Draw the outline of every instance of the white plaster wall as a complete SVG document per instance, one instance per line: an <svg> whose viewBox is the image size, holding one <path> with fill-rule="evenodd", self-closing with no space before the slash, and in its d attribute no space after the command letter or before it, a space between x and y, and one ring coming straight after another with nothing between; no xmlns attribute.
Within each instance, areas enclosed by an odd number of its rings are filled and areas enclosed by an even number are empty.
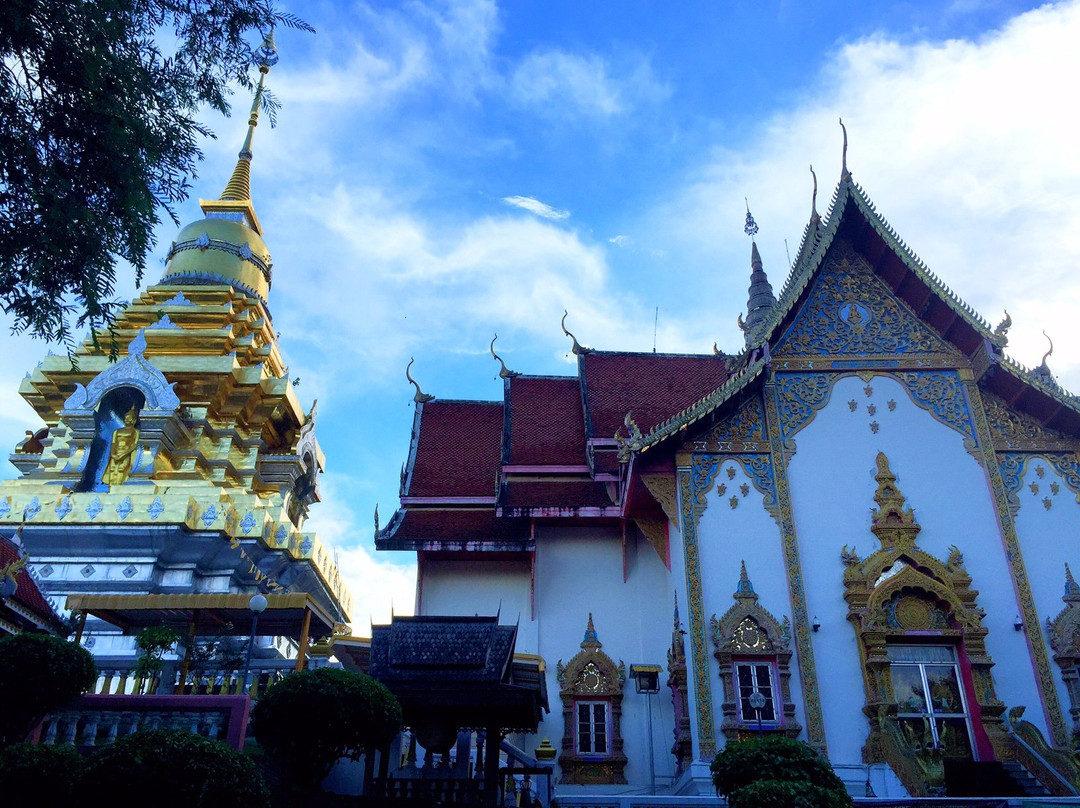
<svg viewBox="0 0 1080 808"><path fill-rule="evenodd" d="M758 604L781 622L791 615L789 592L778 525L765 508L763 494L756 489L740 462L729 459L722 463L713 488L706 497L707 507L699 523L699 536L704 612L709 625L707 629L713 713L719 748L724 742L721 734L723 690L719 675L719 664L713 655L715 648L712 641L711 617L721 618L736 602L733 596L739 582L741 561L746 562L748 576L759 598ZM792 639L791 695L796 707L795 719L805 728L797 657Z"/></svg>
<svg viewBox="0 0 1080 808"><path fill-rule="evenodd" d="M629 530L628 577L624 584L622 543L620 530L591 528L538 528L536 582L539 652L547 662L547 684L551 710L526 750L531 752L544 736L558 749L565 731L556 668L559 659L566 665L580 650L590 611L603 651L616 663L625 662L628 678L622 694L622 729L628 786L558 787L563 794L584 788L609 793L620 791L642 792L649 785L647 697L637 694L629 673L631 664L654 664L666 668L666 654L671 640L673 604L672 575L649 544ZM661 674L661 693L652 697L654 761L659 784L669 782L674 774L674 760L669 752L673 739L674 720L670 696Z"/></svg>
<svg viewBox="0 0 1080 808"><path fill-rule="evenodd" d="M448 560L425 558L422 567L422 598L420 614L446 616L500 615L500 623L506 625L518 624L517 653L537 653L536 622L531 619L530 574L528 563L523 561L485 559L478 552L475 560Z"/></svg>
<svg viewBox="0 0 1080 808"><path fill-rule="evenodd" d="M1061 668L1053 662L1046 622L1055 618L1065 606L1062 600L1065 581L1064 565L1068 563L1075 576L1080 573L1080 546L1076 538L1080 533L1080 506L1075 495L1045 459L1035 456L1026 463L1018 496L1020 507L1015 523L1024 562L1027 571L1039 622L1037 627L1025 626L1025 631L1035 631L1031 640L1044 642L1057 687L1059 701L1067 726L1071 731L1070 702L1061 675ZM1034 705L1029 704L1025 719L1034 721L1038 715Z"/></svg>
<svg viewBox="0 0 1080 808"><path fill-rule="evenodd" d="M888 377L874 376L869 384L854 376L837 380L829 402L795 438L798 449L788 468L809 616L817 616L822 628L812 638L830 758L838 764L858 763L869 726L862 710L864 691L853 629L846 619L847 606L843 598L841 547L854 545L863 558L881 546L869 529L875 483L877 451L884 451L921 528L918 546L944 561L954 543L963 553L989 633L986 648L996 664L993 670L998 696L1009 706L1028 704L1036 724L1042 723L1037 689L1025 640L1012 626L1017 604L984 468L963 446L963 436L912 403L904 386Z"/></svg>

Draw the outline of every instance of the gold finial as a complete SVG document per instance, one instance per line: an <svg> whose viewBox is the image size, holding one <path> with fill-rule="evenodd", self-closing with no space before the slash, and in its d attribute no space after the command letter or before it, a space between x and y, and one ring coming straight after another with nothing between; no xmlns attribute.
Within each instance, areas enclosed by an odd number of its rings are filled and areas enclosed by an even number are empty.
<svg viewBox="0 0 1080 808"><path fill-rule="evenodd" d="M568 315L568 311L564 309L564 314L561 321L561 325L564 335L568 336L573 340L572 351L576 356L590 352L590 348L580 345L575 336L566 329L565 322Z"/></svg>
<svg viewBox="0 0 1080 808"><path fill-rule="evenodd" d="M1005 347L1008 343L1008 338L1007 334L1013 323L1011 317L1008 312L1004 309L1004 317L994 330L992 339L993 343L1001 347Z"/></svg>
<svg viewBox="0 0 1080 808"><path fill-rule="evenodd" d="M724 356L723 352L719 349L716 341L714 341L713 348L713 352L715 356Z"/></svg>
<svg viewBox="0 0 1080 808"><path fill-rule="evenodd" d="M414 358L411 358L406 368L406 379L415 387L416 391L414 398L414 402L419 403L425 403L432 400L436 397L433 395L423 393L419 385L411 376L410 369L415 360Z"/></svg>
<svg viewBox="0 0 1080 808"><path fill-rule="evenodd" d="M1046 367L1046 361L1052 353L1054 348L1052 340L1047 333L1043 330L1042 332L1043 336L1047 338L1049 344L1049 348L1047 352L1043 355L1041 363L1041 367Z"/></svg>
<svg viewBox="0 0 1080 808"><path fill-rule="evenodd" d="M744 559L741 563L740 577L736 591L733 596L737 600L751 599L756 601L758 599L748 575Z"/></svg>
<svg viewBox="0 0 1080 808"><path fill-rule="evenodd" d="M747 327L743 320L740 312L737 317L737 325L741 332L745 333L747 331Z"/></svg>
<svg viewBox="0 0 1080 808"><path fill-rule="evenodd" d="M816 208L816 201L818 190L817 178L811 163L810 167L810 171L813 180L812 205L811 222L816 224L821 220Z"/></svg>
<svg viewBox="0 0 1080 808"><path fill-rule="evenodd" d="M916 538L921 528L916 522L911 508L907 506L906 499L897 486L897 479L891 470L887 456L879 450L876 458L877 472L875 479L878 485L873 498L879 507L872 513L871 530L881 542L883 549L889 550L914 546Z"/></svg>
<svg viewBox="0 0 1080 808"><path fill-rule="evenodd" d="M846 182L851 180L851 175L847 166L847 160L848 140L846 127L840 117L839 122L843 132L842 168L841 179L842 182Z"/></svg>
<svg viewBox="0 0 1080 808"><path fill-rule="evenodd" d="M374 511L374 533L377 539L380 531L380 526L379 507L377 502Z"/></svg>
<svg viewBox="0 0 1080 808"><path fill-rule="evenodd" d="M1080 601L1080 588L1074 578L1069 567L1068 563L1065 563L1066 580L1065 587L1065 594L1063 598L1066 602L1076 601Z"/></svg>
<svg viewBox="0 0 1080 808"><path fill-rule="evenodd" d="M500 364L500 368L499 377L503 379L514 378L521 375L520 373L509 370L502 359L494 350L494 345L497 338L497 332L491 342L489 348L491 354Z"/></svg>
<svg viewBox="0 0 1080 808"><path fill-rule="evenodd" d="M263 97L265 77L278 59L272 28L262 46L255 54L259 59L259 68L260 75L249 116L247 133L240 152L236 166L220 198L221 200L242 201L251 200L250 185L250 165L252 157L252 145L254 129L258 124L259 112Z"/></svg>

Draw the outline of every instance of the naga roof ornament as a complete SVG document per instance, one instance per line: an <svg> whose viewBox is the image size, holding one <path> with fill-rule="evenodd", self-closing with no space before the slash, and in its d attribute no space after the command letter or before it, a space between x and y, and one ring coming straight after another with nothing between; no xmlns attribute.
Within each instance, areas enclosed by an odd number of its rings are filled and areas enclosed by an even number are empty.
<svg viewBox="0 0 1080 808"><path fill-rule="evenodd" d="M489 348L491 354L500 364L499 377L503 379L515 378L521 375L521 373L509 370L502 359L494 350L494 344L498 337L496 332L491 342Z"/></svg>
<svg viewBox="0 0 1080 808"><path fill-rule="evenodd" d="M821 218L816 207L816 202L818 190L818 186L816 174L811 163L810 168L813 182L812 199L812 207L810 221L811 225L817 225L820 221Z"/></svg>
<svg viewBox="0 0 1080 808"><path fill-rule="evenodd" d="M1000 323L994 328L992 342L999 347L1005 347L1008 343L1008 338L1007 334L1013 323L1011 317L1008 312L1004 309L1004 317Z"/></svg>
<svg viewBox="0 0 1080 808"><path fill-rule="evenodd" d="M842 161L841 182L850 182L852 177L847 165L847 160L848 140L846 127L840 117L839 121L843 134Z"/></svg>
<svg viewBox="0 0 1080 808"><path fill-rule="evenodd" d="M415 387L414 402L422 404L433 400L436 396L423 393L418 383L411 377L410 369L416 359L410 357L410 361L407 365L405 373L408 381Z"/></svg>
<svg viewBox="0 0 1080 808"><path fill-rule="evenodd" d="M1053 342L1045 330L1041 332L1047 339L1049 343L1049 348L1042 358L1040 365L1031 371L1031 375L1038 379L1041 382L1055 389L1060 388L1048 366L1047 359L1052 355L1053 349Z"/></svg>
<svg viewBox="0 0 1080 808"><path fill-rule="evenodd" d="M589 353L593 349L581 345L573 334L566 329L565 322L568 315L568 311L564 309L564 314L561 321L561 327L565 336L567 336L571 338L573 342L572 349L573 354L578 355Z"/></svg>

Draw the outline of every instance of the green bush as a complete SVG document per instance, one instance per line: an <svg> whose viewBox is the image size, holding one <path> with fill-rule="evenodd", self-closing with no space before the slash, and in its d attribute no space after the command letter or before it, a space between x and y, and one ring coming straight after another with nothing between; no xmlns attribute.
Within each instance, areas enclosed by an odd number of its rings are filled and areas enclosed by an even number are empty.
<svg viewBox="0 0 1080 808"><path fill-rule="evenodd" d="M398 701L384 685L364 674L332 668L321 668L291 674L268 689L252 708L251 729L260 745L287 777L299 788L314 789L325 778L336 761L342 757L357 758L366 751L373 751L388 745L400 729L401 709Z"/></svg>
<svg viewBox="0 0 1080 808"><path fill-rule="evenodd" d="M113 808L212 808L268 808L271 796L262 776L249 758L220 741L212 740L184 730L147 730L128 735L97 751L88 763L81 782L81 793L87 805L107 805Z"/></svg>
<svg viewBox="0 0 1080 808"><path fill-rule="evenodd" d="M716 757L710 765L717 793L727 798L730 808L845 808L853 804L841 780L836 776L828 762L807 745L799 741L779 736L768 736L728 744Z"/></svg>
<svg viewBox="0 0 1080 808"><path fill-rule="evenodd" d="M0 753L0 793L17 803L19 796L32 797L35 804L46 806L69 805L76 796L79 779L86 762L72 746L49 746L20 743L9 746Z"/></svg>
<svg viewBox="0 0 1080 808"><path fill-rule="evenodd" d="M0 749L21 741L49 713L62 707L74 698L90 689L96 681L97 671L92 655L80 645L52 635L23 633L0 639L0 715Z"/></svg>

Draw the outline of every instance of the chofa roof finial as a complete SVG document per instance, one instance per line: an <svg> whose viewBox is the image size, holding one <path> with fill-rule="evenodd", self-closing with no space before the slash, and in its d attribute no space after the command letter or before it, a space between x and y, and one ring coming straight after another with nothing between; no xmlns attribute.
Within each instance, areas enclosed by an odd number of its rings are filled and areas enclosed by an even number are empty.
<svg viewBox="0 0 1080 808"><path fill-rule="evenodd" d="M567 330L565 323L569 312L564 308L564 314L561 321L561 327L565 335L570 337L573 340L572 351L575 355L580 355L591 352L590 348L581 345L573 334Z"/></svg>
<svg viewBox="0 0 1080 808"><path fill-rule="evenodd" d="M846 127L840 117L839 122L843 132L842 166L841 179L842 182L847 182L851 180L851 175L848 169L847 162L848 139Z"/></svg>
<svg viewBox="0 0 1080 808"><path fill-rule="evenodd" d="M416 391L414 397L414 402L419 403L425 403L432 400L436 397L433 395L423 393L419 385L411 376L410 369L416 359L411 357L406 369L406 379L415 387Z"/></svg>
<svg viewBox="0 0 1080 808"><path fill-rule="evenodd" d="M812 202L811 223L816 224L820 221L820 216L816 208L816 201L818 190L817 178L811 163L810 167L810 171L813 181Z"/></svg>
<svg viewBox="0 0 1080 808"><path fill-rule="evenodd" d="M520 373L509 370L502 359L494 350L494 345L497 338L497 332L491 342L489 348L491 354L500 364L500 368L499 377L503 379L513 378L521 375Z"/></svg>

